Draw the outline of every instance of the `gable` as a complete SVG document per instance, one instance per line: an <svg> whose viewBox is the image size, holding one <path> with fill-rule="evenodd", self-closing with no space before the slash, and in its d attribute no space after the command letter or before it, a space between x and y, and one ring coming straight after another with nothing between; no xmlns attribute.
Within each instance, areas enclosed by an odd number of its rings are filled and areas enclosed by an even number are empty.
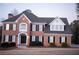
<svg viewBox="0 0 79 59"><path fill-rule="evenodd" d="M60 18L55 18L51 23L50 21L49 25L65 25L65 24Z"/></svg>
<svg viewBox="0 0 79 59"><path fill-rule="evenodd" d="M29 22L30 23L31 23L30 19L24 14L23 14L14 22L17 22L21 20L25 21L23 20L25 20Z"/></svg>

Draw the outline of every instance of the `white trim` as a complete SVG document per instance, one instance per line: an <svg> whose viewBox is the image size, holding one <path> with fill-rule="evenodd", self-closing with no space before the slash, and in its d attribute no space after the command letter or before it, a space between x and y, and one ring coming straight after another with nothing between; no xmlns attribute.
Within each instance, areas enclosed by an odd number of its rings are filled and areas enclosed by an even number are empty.
<svg viewBox="0 0 79 59"><path fill-rule="evenodd" d="M24 34L26 35L26 44L25 42L26 46L28 42L28 37L27 33L23 32L20 32L18 35L18 42L17 42L19 46L21 43L21 36L19 35Z"/></svg>
<svg viewBox="0 0 79 59"><path fill-rule="evenodd" d="M31 22L28 17L24 14L23 14L14 22L16 22L21 18L24 16L29 22L30 24Z"/></svg>

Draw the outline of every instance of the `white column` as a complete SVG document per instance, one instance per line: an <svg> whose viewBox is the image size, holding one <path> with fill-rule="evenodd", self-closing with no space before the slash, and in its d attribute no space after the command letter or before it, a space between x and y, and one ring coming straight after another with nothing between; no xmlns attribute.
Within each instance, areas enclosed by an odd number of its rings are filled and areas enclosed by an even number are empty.
<svg viewBox="0 0 79 59"><path fill-rule="evenodd" d="M5 38L5 42L8 42L9 36L10 35L6 35Z"/></svg>

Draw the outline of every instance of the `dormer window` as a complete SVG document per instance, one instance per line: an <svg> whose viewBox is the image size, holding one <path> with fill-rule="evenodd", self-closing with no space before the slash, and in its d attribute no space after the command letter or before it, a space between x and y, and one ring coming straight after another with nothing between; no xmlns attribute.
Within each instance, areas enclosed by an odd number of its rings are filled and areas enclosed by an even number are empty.
<svg viewBox="0 0 79 59"><path fill-rule="evenodd" d="M50 25L50 31L64 31L64 29L65 23L59 18L54 19L49 25Z"/></svg>

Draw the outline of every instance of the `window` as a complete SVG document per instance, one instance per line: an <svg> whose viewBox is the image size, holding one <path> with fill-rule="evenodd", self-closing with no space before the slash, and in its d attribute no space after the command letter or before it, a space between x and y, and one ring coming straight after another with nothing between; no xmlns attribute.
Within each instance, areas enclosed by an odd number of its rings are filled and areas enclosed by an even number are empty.
<svg viewBox="0 0 79 59"><path fill-rule="evenodd" d="M42 42L42 36L39 36L39 41Z"/></svg>
<svg viewBox="0 0 79 59"><path fill-rule="evenodd" d="M64 31L64 25L50 25L50 31Z"/></svg>
<svg viewBox="0 0 79 59"><path fill-rule="evenodd" d="M43 29L43 25L39 25L39 31L42 31Z"/></svg>
<svg viewBox="0 0 79 59"><path fill-rule="evenodd" d="M39 36L35 36L35 42L39 42Z"/></svg>
<svg viewBox="0 0 79 59"><path fill-rule="evenodd" d="M13 24L13 30L16 30L16 24Z"/></svg>
<svg viewBox="0 0 79 59"><path fill-rule="evenodd" d="M35 36L32 36L32 41L35 41Z"/></svg>
<svg viewBox="0 0 79 59"><path fill-rule="evenodd" d="M13 30L13 24L10 24L9 26L9 30Z"/></svg>
<svg viewBox="0 0 79 59"><path fill-rule="evenodd" d="M39 25L36 25L36 31L39 31Z"/></svg>
<svg viewBox="0 0 79 59"><path fill-rule="evenodd" d="M5 42L9 42L8 41L9 36L7 34L5 37Z"/></svg>
<svg viewBox="0 0 79 59"><path fill-rule="evenodd" d="M61 37L61 42L64 43L65 43L65 36Z"/></svg>
<svg viewBox="0 0 79 59"><path fill-rule="evenodd" d="M14 34L12 37L12 42L15 42L16 36Z"/></svg>
<svg viewBox="0 0 79 59"><path fill-rule="evenodd" d="M49 36L48 38L48 42L51 43L55 42L54 41L54 40L53 36Z"/></svg>
<svg viewBox="0 0 79 59"><path fill-rule="evenodd" d="M21 23L19 27L19 31L27 31L27 24Z"/></svg>
<svg viewBox="0 0 79 59"><path fill-rule="evenodd" d="M32 31L36 31L36 25L34 23L32 26Z"/></svg>
<svg viewBox="0 0 79 59"><path fill-rule="evenodd" d="M6 30L9 30L9 24L6 24Z"/></svg>
<svg viewBox="0 0 79 59"><path fill-rule="evenodd" d="M12 42L12 35L9 35L9 42Z"/></svg>

